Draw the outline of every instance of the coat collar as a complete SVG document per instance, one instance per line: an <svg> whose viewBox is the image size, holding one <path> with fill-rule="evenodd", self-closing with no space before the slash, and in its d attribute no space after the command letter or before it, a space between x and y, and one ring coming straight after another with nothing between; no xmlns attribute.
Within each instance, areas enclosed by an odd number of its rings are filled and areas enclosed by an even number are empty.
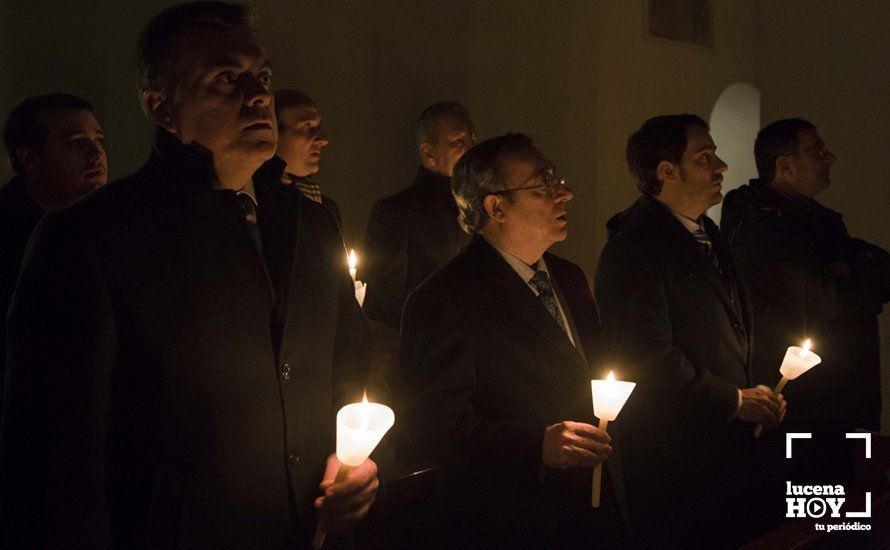
<svg viewBox="0 0 890 550"><path fill-rule="evenodd" d="M632 213L627 221L628 226L646 227L662 234L669 248L686 264L703 278L721 300L732 322L742 323L742 318L746 316L734 293L740 293L738 275L717 227L706 215L702 215L702 223L729 278L729 288L715 269L710 260L692 235L675 217L669 207L651 197L642 196L631 209Z"/></svg>
<svg viewBox="0 0 890 550"><path fill-rule="evenodd" d="M537 331L540 335L569 359L588 376L589 368L576 348L571 343L565 334L554 321L549 313L516 272L482 236L476 234L464 250L478 267L492 293L507 309L515 312L517 316ZM560 277L558 270L553 269L554 261L549 263L551 275L558 286ZM571 309L572 305L566 302L565 307ZM577 345L582 346L583 342L578 341Z"/></svg>

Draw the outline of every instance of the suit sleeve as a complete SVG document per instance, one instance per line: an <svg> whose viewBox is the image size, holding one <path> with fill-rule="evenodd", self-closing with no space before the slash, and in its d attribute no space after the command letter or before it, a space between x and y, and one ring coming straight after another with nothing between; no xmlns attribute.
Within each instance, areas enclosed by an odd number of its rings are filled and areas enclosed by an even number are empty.
<svg viewBox="0 0 890 550"><path fill-rule="evenodd" d="M803 312L806 318L824 321L831 321L847 316L875 315L881 311L881 301L878 289L856 274L849 276L833 271L830 265L816 257L808 244L808 239L791 224L771 216L767 218L751 218L741 223L734 232L730 242L738 264L747 285L767 302L785 310Z"/></svg>
<svg viewBox="0 0 890 550"><path fill-rule="evenodd" d="M398 331L404 304L408 294L407 279L408 262L407 257L408 236L403 217L404 213L399 211L399 207L388 200L380 200L373 206L365 238L365 268L361 277L368 285L363 309L369 317Z"/></svg>
<svg viewBox="0 0 890 550"><path fill-rule="evenodd" d="M9 363L0 451L2 516L8 542L25 547L109 547L110 541L105 485L105 463L110 397L110 373L115 357L116 330L110 302L92 247L75 224L69 223L63 214L47 216L37 229L23 264L21 276L9 314Z"/></svg>
<svg viewBox="0 0 890 550"><path fill-rule="evenodd" d="M655 259L625 235L619 235L608 242L601 257L595 284L595 293L611 359L614 363L627 371L626 379L637 381L639 395L635 401L652 408L653 415L660 404L681 401L685 404L683 410L696 419L714 426L726 423L735 413L738 403L738 389L733 383L712 373L706 366L694 364L674 342L670 308L660 268ZM641 399L644 394L650 397Z"/></svg>
<svg viewBox="0 0 890 550"><path fill-rule="evenodd" d="M427 460L447 465L471 475L529 487L538 483L542 457L544 425L486 418L475 402L477 358L473 345L463 329L465 323L450 305L452 298L432 299L424 292L415 292L407 301L401 332L397 378L394 384L398 389L404 414L396 442L399 459L408 464Z"/></svg>

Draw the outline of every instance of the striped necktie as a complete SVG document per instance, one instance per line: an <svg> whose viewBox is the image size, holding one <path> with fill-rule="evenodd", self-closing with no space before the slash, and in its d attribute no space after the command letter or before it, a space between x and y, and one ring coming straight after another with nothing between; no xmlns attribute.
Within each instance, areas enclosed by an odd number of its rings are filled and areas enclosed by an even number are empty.
<svg viewBox="0 0 890 550"><path fill-rule="evenodd" d="M556 300L552 285L547 272L538 269L528 283L533 286L538 292L538 297L561 329L565 332L565 324L556 303Z"/></svg>
<svg viewBox="0 0 890 550"><path fill-rule="evenodd" d="M692 233L693 236L722 278L723 273L716 253L715 253L713 245L708 235L701 226Z"/></svg>

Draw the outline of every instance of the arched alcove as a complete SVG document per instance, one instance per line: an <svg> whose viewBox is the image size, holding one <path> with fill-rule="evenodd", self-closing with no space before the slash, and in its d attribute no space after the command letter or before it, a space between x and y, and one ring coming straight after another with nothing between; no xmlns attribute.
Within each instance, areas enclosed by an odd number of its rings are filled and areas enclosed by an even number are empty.
<svg viewBox="0 0 890 550"><path fill-rule="evenodd" d="M730 167L724 175L723 195L757 176L756 166L753 153L753 145L760 127L760 92L750 84L739 82L729 86L720 94L711 112L709 121L711 134L717 146L717 153ZM707 215L719 224L720 218L720 203L709 210Z"/></svg>

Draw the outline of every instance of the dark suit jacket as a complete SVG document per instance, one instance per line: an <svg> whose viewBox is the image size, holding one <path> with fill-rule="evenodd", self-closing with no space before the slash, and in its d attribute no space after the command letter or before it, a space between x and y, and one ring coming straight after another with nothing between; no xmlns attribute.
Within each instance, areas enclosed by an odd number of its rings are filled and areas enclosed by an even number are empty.
<svg viewBox="0 0 890 550"><path fill-rule="evenodd" d="M43 215L43 211L26 190L24 180L17 175L0 190L0 411L2 411L2 388L6 370L6 316L16 284L21 263L27 244L32 232Z"/></svg>
<svg viewBox="0 0 890 550"><path fill-rule="evenodd" d="M476 236L465 250L422 284L408 299L401 329L399 364L394 383L403 397L396 451L404 463L427 460L440 463L443 471L438 500L451 518L484 518L501 531L489 539L503 545L512 540L523 544L523 536L533 532L550 534L550 544L556 543L567 526L562 510L573 509L577 519L590 512L591 469L548 470L541 482L544 427L565 420L594 423L590 379L598 377L599 346L594 341L599 326L588 282L578 266L547 253L544 257L553 280L561 291L587 361L576 350L535 295L510 266L482 237ZM620 463L615 453L608 461L617 500L621 504Z"/></svg>
<svg viewBox="0 0 890 550"><path fill-rule="evenodd" d="M210 190L210 161L162 132L149 162L137 172L105 187L67 209L47 216L37 229L10 312L10 353L8 397L0 447L3 520L13 543L30 546L67 547L282 547L313 534L312 503L327 455L333 450L333 419L339 398L355 400L364 383L349 384L349 375L364 376L356 350L365 345L366 326L354 296L337 227L326 209L279 182L282 163L274 158L254 176L266 271L254 247L234 192Z"/></svg>
<svg viewBox="0 0 890 550"><path fill-rule="evenodd" d="M451 192L449 179L420 168L413 185L392 196L382 199L373 206L366 233L363 265L359 265L359 278L368 284L363 308L369 318L398 330L404 303L409 293L434 271L456 255L469 239L457 222L458 210Z"/></svg>
<svg viewBox="0 0 890 550"><path fill-rule="evenodd" d="M638 383L620 415L624 422L621 440L629 508L635 533L650 535L650 544L659 539L700 543L708 540L708 531L691 525L697 523L712 528L719 541L731 543L729 518L721 515L730 505L723 500L735 495L744 441L752 440L753 425L730 420L738 405L738 388L750 387L750 311L732 261L713 222L705 217L705 227L720 258L726 278L724 282L698 243L664 204L645 196L609 222L609 240L602 253L596 279L596 295L604 329L611 348L612 362L624 378Z"/></svg>

